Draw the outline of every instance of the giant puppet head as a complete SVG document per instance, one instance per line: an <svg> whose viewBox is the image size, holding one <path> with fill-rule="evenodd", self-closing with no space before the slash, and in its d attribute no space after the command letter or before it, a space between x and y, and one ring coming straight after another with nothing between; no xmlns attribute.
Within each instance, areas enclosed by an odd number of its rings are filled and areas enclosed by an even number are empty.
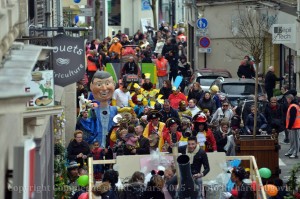
<svg viewBox="0 0 300 199"><path fill-rule="evenodd" d="M91 90L95 99L100 102L107 102L111 99L115 89L115 83L112 76L108 72L104 71L97 71L94 75L91 82L90 87Z"/></svg>

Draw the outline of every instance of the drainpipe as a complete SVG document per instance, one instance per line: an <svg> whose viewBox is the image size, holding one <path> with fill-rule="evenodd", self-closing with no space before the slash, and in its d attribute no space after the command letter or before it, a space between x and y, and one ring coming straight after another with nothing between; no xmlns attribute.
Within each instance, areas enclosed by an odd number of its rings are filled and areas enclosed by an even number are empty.
<svg viewBox="0 0 300 199"><path fill-rule="evenodd" d="M295 58L295 68L296 80L296 84L295 88L299 93L300 87L300 30L299 32L300 26L300 0L298 0L297 3L297 13L296 34L299 34L297 35L296 36L296 48L297 52Z"/></svg>

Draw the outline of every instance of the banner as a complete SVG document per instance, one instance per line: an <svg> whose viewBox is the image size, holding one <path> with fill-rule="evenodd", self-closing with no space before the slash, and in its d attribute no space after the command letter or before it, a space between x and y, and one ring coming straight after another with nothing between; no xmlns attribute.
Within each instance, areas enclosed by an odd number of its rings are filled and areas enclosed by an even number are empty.
<svg viewBox="0 0 300 199"><path fill-rule="evenodd" d="M35 71L31 73L31 79L26 83L25 92L27 93L31 93L35 94L35 95L32 100L30 100L27 104L28 107L38 107L53 106L54 104L54 90L53 71L51 70L47 71Z"/></svg>
<svg viewBox="0 0 300 199"><path fill-rule="evenodd" d="M152 63L142 63L141 69L142 73L149 73L151 74L150 78L152 83L155 84L157 83L157 78L156 65Z"/></svg>
<svg viewBox="0 0 300 199"><path fill-rule="evenodd" d="M117 83L120 78L121 74L121 70L122 64L120 63L107 63L105 68L105 72L106 71L112 75L114 81Z"/></svg>
<svg viewBox="0 0 300 199"><path fill-rule="evenodd" d="M53 61L54 77L54 81L55 85L58 85L63 87L71 84L77 82L83 78L85 73L85 54L84 39L79 37L73 37L67 36L63 34L59 34L53 38L53 47L56 47L53 51Z"/></svg>

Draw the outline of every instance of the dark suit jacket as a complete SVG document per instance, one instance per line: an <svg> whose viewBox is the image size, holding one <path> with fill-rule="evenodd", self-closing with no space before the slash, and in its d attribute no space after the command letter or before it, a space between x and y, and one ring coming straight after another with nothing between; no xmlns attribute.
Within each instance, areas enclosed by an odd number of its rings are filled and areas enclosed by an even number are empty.
<svg viewBox="0 0 300 199"><path fill-rule="evenodd" d="M202 172L203 176L205 176L210 170L210 168L207 155L205 151L201 149L196 153L196 155L194 157L193 164L191 164L191 172L193 175L198 173L202 171L201 170L202 164L204 168L204 170ZM186 151L187 145L186 145L178 148L178 152L182 154L186 154Z"/></svg>

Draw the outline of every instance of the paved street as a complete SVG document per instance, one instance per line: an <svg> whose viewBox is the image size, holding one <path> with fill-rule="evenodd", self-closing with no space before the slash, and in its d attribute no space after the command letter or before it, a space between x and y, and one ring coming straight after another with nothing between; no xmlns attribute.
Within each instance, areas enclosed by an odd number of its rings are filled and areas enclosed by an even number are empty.
<svg viewBox="0 0 300 199"><path fill-rule="evenodd" d="M289 145L285 144L279 144L281 145L281 149L279 153L279 164L281 171L280 178L285 182L287 182L290 175L289 173L291 169L292 169L295 164L299 162L299 158L297 159L291 159L288 157L284 156L284 154L288 151L289 147ZM281 134L279 136L279 142L283 141L285 135ZM298 177L300 177L300 173L299 172Z"/></svg>

